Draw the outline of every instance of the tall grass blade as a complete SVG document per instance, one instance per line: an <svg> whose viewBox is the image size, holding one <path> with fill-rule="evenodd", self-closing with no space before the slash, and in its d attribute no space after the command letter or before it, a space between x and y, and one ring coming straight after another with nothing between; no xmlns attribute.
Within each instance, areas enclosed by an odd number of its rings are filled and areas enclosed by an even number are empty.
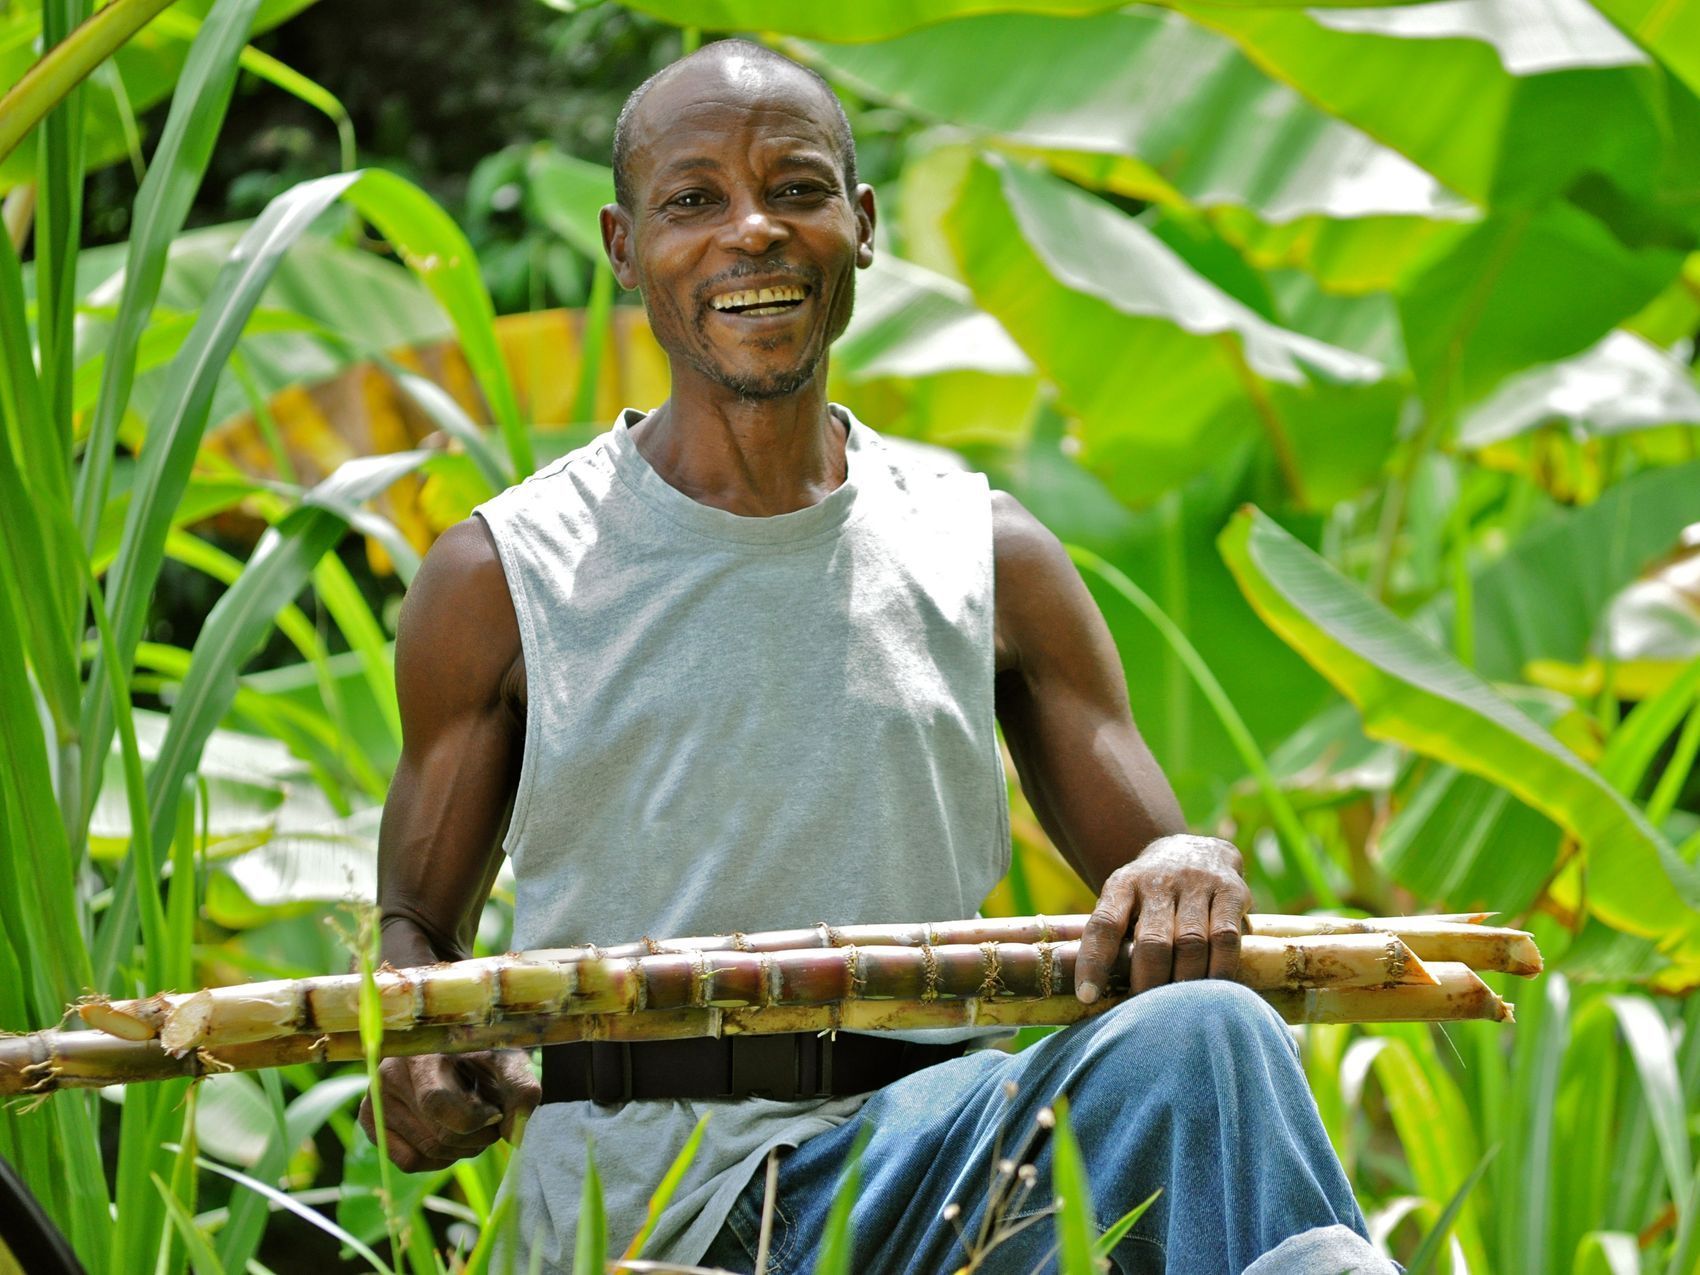
<svg viewBox="0 0 1700 1275"><path fill-rule="evenodd" d="M144 986L158 988L174 985L167 973L168 936L165 912L158 891L159 873L150 829L146 780L135 728L126 666L117 658L111 627L99 583L89 570L85 579L116 715L115 720L124 772L125 789L131 827L128 854L137 864L134 879L143 942Z"/></svg>
<svg viewBox="0 0 1700 1275"><path fill-rule="evenodd" d="M226 1269L197 1225L193 1216L174 1195L157 1173L151 1173L149 1177L164 1202L171 1223L184 1243L194 1275L225 1275Z"/></svg>
<svg viewBox="0 0 1700 1275"><path fill-rule="evenodd" d="M1556 1138L1554 1111L1565 1047L1570 1031L1570 993L1568 981L1560 974L1547 974L1539 1025L1518 1062L1521 1094L1519 1118L1514 1126L1520 1138L1512 1147L1513 1165L1520 1182L1521 1196L1513 1203L1502 1196L1497 1204L1504 1224L1513 1238L1509 1250L1531 1270L1547 1269L1552 1195L1552 1155Z"/></svg>
<svg viewBox="0 0 1700 1275"><path fill-rule="evenodd" d="M594 1145L588 1141L585 1150L585 1167L576 1226L576 1238L572 1275L601 1275L606 1265L607 1236L603 1192L595 1161Z"/></svg>
<svg viewBox="0 0 1700 1275"><path fill-rule="evenodd" d="M645 1222L621 1256L623 1261L641 1258L643 1247L687 1172L698 1151L711 1113L704 1113L699 1119L678 1155L674 1159L648 1203Z"/></svg>
<svg viewBox="0 0 1700 1275"><path fill-rule="evenodd" d="M341 102L330 90L274 57L249 44L241 50L239 62L242 69L290 94L327 117L337 130L342 171L351 171L357 164L356 138L351 118ZM166 9L155 22L153 30L184 40L194 40L205 25L179 9Z"/></svg>
<svg viewBox="0 0 1700 1275"><path fill-rule="evenodd" d="M430 453L417 451L360 459L346 463L306 496L306 502L264 534L241 577L214 607L198 637L176 705L148 780L154 842L158 843L174 821L178 784L196 768L205 742L235 699L238 673L272 623L272 618L304 588L314 566L345 532L342 505L366 501L427 460ZM128 858L121 867L113 903L97 934L95 964L104 985L133 940L134 890L126 887L136 871Z"/></svg>
<svg viewBox="0 0 1700 1275"><path fill-rule="evenodd" d="M1419 1192L1434 1203L1453 1197L1481 1160L1463 1096L1437 1054L1427 1026L1403 1025L1377 1029L1391 1039L1374 1057L1373 1065ZM1486 1270L1487 1264L1478 1212L1464 1195L1456 1219L1456 1234L1474 1270Z"/></svg>
<svg viewBox="0 0 1700 1275"><path fill-rule="evenodd" d="M153 313L174 237L181 232L200 186L225 117L236 78L236 64L260 0L228 0L213 7L186 57L150 167L136 197L124 271L124 286L103 359L100 390L91 422L76 494L77 523L85 550L91 553L108 492L117 428L127 408L137 366L138 350Z"/></svg>
<svg viewBox="0 0 1700 1275"><path fill-rule="evenodd" d="M302 184L273 200L241 240L215 281L191 333L168 370L153 424L138 464L120 548L107 578L120 659L132 659L164 553L164 544L197 454L219 372L234 348L246 320L287 247L357 178L335 177ZM91 756L102 755L110 738L112 711L97 671L84 702L82 737ZM81 827L92 809L96 779L84 778Z"/></svg>
<svg viewBox="0 0 1700 1275"><path fill-rule="evenodd" d="M1426 1275L1438 1259L1467 1200L1483 1176L1487 1168L1499 1151L1496 1146L1489 1148L1475 1168L1449 1200L1433 1227L1424 1237L1406 1269L1406 1275Z"/></svg>
<svg viewBox="0 0 1700 1275"><path fill-rule="evenodd" d="M1679 1209L1686 1206L1693 1189L1694 1171L1689 1149L1689 1132L1672 1028L1651 1001L1641 996L1615 995L1608 998L1640 1078L1647 1107L1673 1197Z"/></svg>
<svg viewBox="0 0 1700 1275"><path fill-rule="evenodd" d="M1076 564L1089 569L1138 610L1158 630L1211 705L1249 773L1254 777L1287 851L1313 893L1319 907L1338 908L1340 900L1326 876L1312 839L1303 827L1246 724L1196 648L1143 590L1110 563L1088 549L1070 545L1067 549Z"/></svg>
<svg viewBox="0 0 1700 1275"><path fill-rule="evenodd" d="M290 1103L278 1128L273 1131L250 1174L258 1180L275 1183L285 1170L291 1151L313 1136L336 1113L365 1093L369 1082L363 1073L355 1072L317 1082ZM260 1243L268 1217L266 1197L246 1190L234 1192L227 1220L218 1237L218 1254L227 1269L246 1270Z"/></svg>
<svg viewBox="0 0 1700 1275"><path fill-rule="evenodd" d="M366 170L347 195L358 211L378 228L407 265L417 273L453 321L464 357L474 374L507 447L515 473L525 475L535 470L534 452L520 415L514 391L494 329L494 309L469 242L448 214L419 188L387 170Z"/></svg>
<svg viewBox="0 0 1700 1275"><path fill-rule="evenodd" d="M4 160L59 101L173 0L114 0L58 43L0 99L0 160Z"/></svg>
<svg viewBox="0 0 1700 1275"><path fill-rule="evenodd" d="M19 260L9 237L0 232L0 539L19 586L24 636L37 679L61 739L69 739L75 728L78 679L72 628L67 622L70 544L57 534L50 490L30 478L40 467L58 464L51 425L34 364Z"/></svg>
<svg viewBox="0 0 1700 1275"><path fill-rule="evenodd" d="M251 1176L197 1155L194 1162L201 1168L224 1177L257 1193L275 1205L291 1213L345 1245L381 1275L395 1275L394 1271L366 1244L331 1220L282 1191Z"/></svg>
<svg viewBox="0 0 1700 1275"><path fill-rule="evenodd" d="M70 402L74 347L75 280L82 225L85 93L79 76L67 84L64 96L42 121L37 160L35 254L38 313L37 340L43 390L55 453L36 477L49 488L48 500L56 501L68 492L70 449ZM65 42L92 9L92 0L41 0L42 46L49 50Z"/></svg>
<svg viewBox="0 0 1700 1275"><path fill-rule="evenodd" d="M851 1146L840 1181L834 1196L820 1242L822 1246L812 1275L858 1275L852 1263L853 1232L851 1224L852 1210L860 1188L862 1155L872 1135L872 1126L862 1122Z"/></svg>
<svg viewBox="0 0 1700 1275"><path fill-rule="evenodd" d="M1598 764L1599 772L1620 791L1630 796L1635 793L1663 744L1682 722L1700 694L1700 657L1692 661L1653 697L1642 701L1611 733Z"/></svg>
<svg viewBox="0 0 1700 1275"><path fill-rule="evenodd" d="M456 325L463 350L506 437L518 471L530 473L532 452L494 333L493 310L469 244L447 214L416 187L389 172L370 170L304 182L274 199L240 241L216 279L193 330L168 371L152 433L142 453L110 589L120 656L129 659L138 641L148 599L162 562L164 540L174 509L185 488L206 421L218 375L283 253L338 199L349 199L380 231L441 302ZM99 756L110 737L111 712L104 696L91 693L84 704L83 737L90 753ZM84 825L93 804L93 783L84 781L81 814Z"/></svg>
<svg viewBox="0 0 1700 1275"><path fill-rule="evenodd" d="M79 937L84 933L71 852L55 799L49 754L18 638L21 608L8 562L0 557L0 764L0 788L6 788L18 835L0 844L0 895L9 894L4 906L9 933L23 939L21 954L31 974L32 1029L56 1024L63 1005L74 999L91 979L88 955Z"/></svg>
<svg viewBox="0 0 1700 1275"><path fill-rule="evenodd" d="M1070 1124L1067 1098L1059 1094L1052 1104L1056 1119L1052 1142L1054 1189L1054 1202L1059 1243L1059 1275L1098 1275L1094 1233L1094 1211L1085 1164Z"/></svg>
<svg viewBox="0 0 1700 1275"><path fill-rule="evenodd" d="M1115 1248L1139 1220L1152 1206L1161 1195L1160 1189L1131 1209L1102 1233L1094 1243L1093 1252L1095 1257L1101 1259L1108 1258Z"/></svg>

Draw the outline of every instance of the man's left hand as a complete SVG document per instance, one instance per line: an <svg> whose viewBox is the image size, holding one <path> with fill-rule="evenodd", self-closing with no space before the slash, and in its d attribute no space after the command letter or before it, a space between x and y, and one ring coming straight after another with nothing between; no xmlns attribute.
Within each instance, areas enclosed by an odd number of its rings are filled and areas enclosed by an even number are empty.
<svg viewBox="0 0 1700 1275"><path fill-rule="evenodd" d="M1204 978L1235 978L1239 967L1241 928L1252 898L1243 876L1243 857L1231 843L1215 838L1178 833L1151 842L1135 859L1116 870L1106 881L1082 935L1075 975L1075 993L1085 1004L1095 1002L1106 987L1119 950L1131 934L1135 945L1132 964L1132 990L1136 993L1170 982Z"/></svg>

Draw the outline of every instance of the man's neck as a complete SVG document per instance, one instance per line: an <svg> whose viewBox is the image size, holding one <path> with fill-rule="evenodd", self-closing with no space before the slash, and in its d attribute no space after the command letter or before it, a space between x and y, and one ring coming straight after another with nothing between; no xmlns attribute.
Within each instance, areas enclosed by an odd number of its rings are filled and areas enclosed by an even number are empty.
<svg viewBox="0 0 1700 1275"><path fill-rule="evenodd" d="M675 379L671 398L631 429L634 442L649 465L672 486L701 503L743 516L764 517L797 511L816 504L846 480L845 427L828 411L823 372L797 393L778 398L755 400L739 397L719 386L697 384L697 378Z"/></svg>

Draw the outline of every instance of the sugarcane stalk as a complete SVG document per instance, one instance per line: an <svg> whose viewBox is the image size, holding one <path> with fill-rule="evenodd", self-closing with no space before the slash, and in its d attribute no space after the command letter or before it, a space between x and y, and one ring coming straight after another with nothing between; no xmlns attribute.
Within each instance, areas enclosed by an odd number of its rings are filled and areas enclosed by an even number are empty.
<svg viewBox="0 0 1700 1275"><path fill-rule="evenodd" d="M979 997L1049 997L1071 989L1079 942L986 943L976 945L831 947L776 952L691 950L642 956L597 955L562 962L520 957L486 958L409 970L384 970L375 975L386 1031L413 1031L423 1025L484 1023L524 1013L580 1015L666 1009L764 1007L891 999L931 1001ZM246 984L126 1002L89 1001L79 1008L85 1023L126 1039L158 1038L170 1053L258 1041L310 1030L329 1035L358 1030L358 974ZM1239 980L1254 990L1434 983L1424 964L1400 939L1385 934L1283 938L1248 936L1242 944ZM1126 986L1134 945L1123 944L1111 985Z"/></svg>
<svg viewBox="0 0 1700 1275"><path fill-rule="evenodd" d="M409 973L385 972L377 978L387 1025L403 1030L415 1022L479 1021L526 1006L595 1013L645 1000L648 983L633 983L621 963L672 955L689 961L708 953L787 953L980 948L988 943L1042 946L1078 938L1085 916L976 920L922 925L828 927L655 942L651 939L604 950L592 947L553 949L514 957L491 958ZM350 976L329 976L119 1002L91 999L78 1007L86 1023L127 1039L152 1039L173 1023L167 1045L180 1051L210 1041L229 1043L315 1027L332 1032L353 1029L358 1003L357 980ZM1252 915L1253 932L1242 941L1242 980L1260 990L1295 982L1338 985L1353 978L1347 971L1324 976L1325 957L1303 953L1309 973L1297 975L1284 968L1295 948L1282 947L1279 971L1266 941L1393 934L1422 962L1449 961L1526 976L1540 972L1542 960L1530 934L1481 924L1453 918L1339 918ZM728 957L716 957L720 980L734 983L740 971ZM573 988L555 967L566 964L581 972ZM1370 974L1362 982L1398 981L1396 976Z"/></svg>
<svg viewBox="0 0 1700 1275"><path fill-rule="evenodd" d="M532 1046L583 1040L652 1040L808 1031L870 1031L1070 1024L1107 1012L1130 997L1126 991L1113 991L1088 1007L1067 993L1031 997L967 996L952 999L860 998L816 1004L658 1009L594 1014L526 1013L485 1023L430 1024L384 1034L384 1056L410 1056ZM0 1094L45 1094L57 1089L95 1087L297 1064L359 1061L363 1056L358 1032L300 1032L274 1039L169 1053L158 1040L125 1040L103 1032L52 1030L0 1039ZM1289 1023L1468 1020L1512 1021L1512 1010L1465 965L1437 963L1426 966L1434 982L1366 988L1273 988L1261 993Z"/></svg>
<svg viewBox="0 0 1700 1275"><path fill-rule="evenodd" d="M1424 962L1453 962L1466 964L1475 969L1533 977L1543 970L1543 960L1532 935L1524 931L1478 923L1491 913L1467 913L1439 916L1356 918L1251 914L1247 919L1251 934L1279 937L1387 933L1399 936Z"/></svg>
<svg viewBox="0 0 1700 1275"><path fill-rule="evenodd" d="M824 923L800 929L654 940L648 938L612 947L581 946L536 951L526 954L538 960L567 961L599 956L628 957L697 951L775 951L849 947L1061 942L1080 938L1088 917L1078 914L984 919L928 923L834 926ZM1480 924L1493 913L1475 912L1433 916L1357 918L1252 914L1247 917L1248 932L1272 937L1388 933L1402 938L1422 960L1459 961L1477 969L1531 976L1541 971L1541 958L1531 935L1523 931Z"/></svg>

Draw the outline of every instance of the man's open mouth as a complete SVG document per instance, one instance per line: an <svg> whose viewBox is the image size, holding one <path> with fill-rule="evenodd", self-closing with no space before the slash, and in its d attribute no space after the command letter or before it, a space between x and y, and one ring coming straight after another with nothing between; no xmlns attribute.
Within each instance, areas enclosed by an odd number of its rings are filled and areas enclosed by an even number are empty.
<svg viewBox="0 0 1700 1275"><path fill-rule="evenodd" d="M794 309L806 299L809 289L799 285L781 285L781 286L725 292L710 299L710 305L718 312L756 317L781 314Z"/></svg>

